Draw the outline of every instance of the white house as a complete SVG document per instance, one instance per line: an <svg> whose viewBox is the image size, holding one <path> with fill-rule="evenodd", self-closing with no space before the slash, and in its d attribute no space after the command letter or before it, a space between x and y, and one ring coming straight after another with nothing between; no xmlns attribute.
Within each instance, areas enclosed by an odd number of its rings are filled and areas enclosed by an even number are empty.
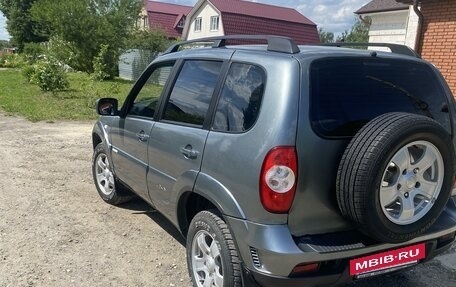
<svg viewBox="0 0 456 287"><path fill-rule="evenodd" d="M316 24L294 9L241 0L199 0L187 16L185 25L182 36L188 40L198 39L207 37L243 34L250 34L275 35L291 37L299 44L319 43L319 39Z"/></svg>
<svg viewBox="0 0 456 287"><path fill-rule="evenodd" d="M415 50L418 30L419 19L417 15L414 11L413 6L397 2L394 0L373 0L354 13L363 18L367 16L371 18L372 22L369 33L369 42L374 43L390 43L406 45Z"/></svg>
<svg viewBox="0 0 456 287"><path fill-rule="evenodd" d="M186 35L187 40L209 37L214 36L221 36L225 35L224 32L223 25L221 17L221 13L213 4L208 1L200 1L194 6L194 10L191 11L189 17L192 21L188 21L188 27L185 27L183 34Z"/></svg>

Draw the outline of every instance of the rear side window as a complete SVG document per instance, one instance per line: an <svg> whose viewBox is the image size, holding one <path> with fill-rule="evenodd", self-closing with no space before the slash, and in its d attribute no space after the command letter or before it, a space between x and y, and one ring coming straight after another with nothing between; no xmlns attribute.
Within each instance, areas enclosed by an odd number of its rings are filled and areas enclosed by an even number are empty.
<svg viewBox="0 0 456 287"><path fill-rule="evenodd" d="M231 66L222 90L219 102L218 103L214 122L212 130L228 132L243 132L251 128L255 122L258 116L265 86L265 74L262 68L248 64L234 63Z"/></svg>
<svg viewBox="0 0 456 287"><path fill-rule="evenodd" d="M433 71L426 64L403 60L391 60L375 58L337 58L320 60L313 62L311 66L311 121L316 132L323 136L353 136L362 126L375 117L388 112L406 112L424 115L435 119L449 130L449 114L441 111L447 103L446 97Z"/></svg>
<svg viewBox="0 0 456 287"><path fill-rule="evenodd" d="M206 61L195 61L191 60L184 63L177 79L165 108L163 119L175 122L202 126L204 122L214 90L218 80L222 65L222 62Z"/></svg>

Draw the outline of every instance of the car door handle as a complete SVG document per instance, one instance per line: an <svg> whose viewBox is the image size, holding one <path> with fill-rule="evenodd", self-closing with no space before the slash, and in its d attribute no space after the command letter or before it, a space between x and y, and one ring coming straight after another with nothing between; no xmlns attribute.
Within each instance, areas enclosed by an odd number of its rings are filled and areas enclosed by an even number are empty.
<svg viewBox="0 0 456 287"><path fill-rule="evenodd" d="M198 151L193 150L192 146L190 145L185 146L187 147L182 147L180 150L181 152L186 158L191 159L196 159L198 157L199 153Z"/></svg>
<svg viewBox="0 0 456 287"><path fill-rule="evenodd" d="M144 130L143 130L138 133L136 135L139 140L139 141L144 142L146 142L148 140L149 136L147 135L146 135Z"/></svg>

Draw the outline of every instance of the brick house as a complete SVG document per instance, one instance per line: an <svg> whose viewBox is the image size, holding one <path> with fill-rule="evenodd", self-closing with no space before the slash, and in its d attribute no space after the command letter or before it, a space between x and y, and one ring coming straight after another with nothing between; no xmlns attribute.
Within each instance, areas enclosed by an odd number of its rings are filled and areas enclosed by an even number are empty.
<svg viewBox="0 0 456 287"><path fill-rule="evenodd" d="M293 38L296 42L302 44L319 43L319 38L316 24L294 9L258 3L239 0L199 0L187 16L187 20L183 33L183 37L189 40L213 36L231 35L238 34L265 34L285 36Z"/></svg>
<svg viewBox="0 0 456 287"><path fill-rule="evenodd" d="M417 41L417 52L425 59L436 65L445 77L454 95L456 96L456 55L455 51L456 45L456 0L419 0L420 9L422 14ZM413 0L398 0L398 2L409 4L413 4Z"/></svg>

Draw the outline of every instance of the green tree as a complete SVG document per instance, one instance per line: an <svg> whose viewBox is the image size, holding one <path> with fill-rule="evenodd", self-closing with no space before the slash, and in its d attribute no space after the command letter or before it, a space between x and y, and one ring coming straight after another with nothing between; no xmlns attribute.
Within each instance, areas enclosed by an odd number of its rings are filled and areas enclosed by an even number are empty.
<svg viewBox="0 0 456 287"><path fill-rule="evenodd" d="M0 0L0 9L7 19L7 29L11 37L11 43L19 48L20 52L24 47L25 43L33 43L46 41L47 37L42 35L41 30L46 29L31 18L30 11L31 7L36 0Z"/></svg>
<svg viewBox="0 0 456 287"><path fill-rule="evenodd" d="M351 27L350 31L347 30L343 32L341 36L339 38L338 36L338 41L342 42L353 43L367 43L369 40L369 31L371 23L371 18L367 17L363 20L356 18L355 24Z"/></svg>
<svg viewBox="0 0 456 287"><path fill-rule="evenodd" d="M132 49L151 50L149 51L161 52L165 50L169 46L170 42L164 30L157 27L153 27L147 30L134 30L131 35L131 42L130 40L128 48Z"/></svg>
<svg viewBox="0 0 456 287"><path fill-rule="evenodd" d="M0 40L0 50L4 48L11 48L12 46L10 42L6 40Z"/></svg>
<svg viewBox="0 0 456 287"><path fill-rule="evenodd" d="M127 47L132 28L140 11L142 4L142 0L62 0L58 1L52 0L37 0L31 10L33 18L49 28L47 36L56 40L67 52L61 54L68 54L72 56L68 59L58 59L68 64L78 70L91 73L94 71L94 60L102 52L106 61L106 72L108 72L110 77L115 76L116 70L114 66L122 50Z"/></svg>
<svg viewBox="0 0 456 287"><path fill-rule="evenodd" d="M320 41L322 43L333 43L334 41L334 33L330 32L328 32L324 31L324 29L320 27L318 30Z"/></svg>

